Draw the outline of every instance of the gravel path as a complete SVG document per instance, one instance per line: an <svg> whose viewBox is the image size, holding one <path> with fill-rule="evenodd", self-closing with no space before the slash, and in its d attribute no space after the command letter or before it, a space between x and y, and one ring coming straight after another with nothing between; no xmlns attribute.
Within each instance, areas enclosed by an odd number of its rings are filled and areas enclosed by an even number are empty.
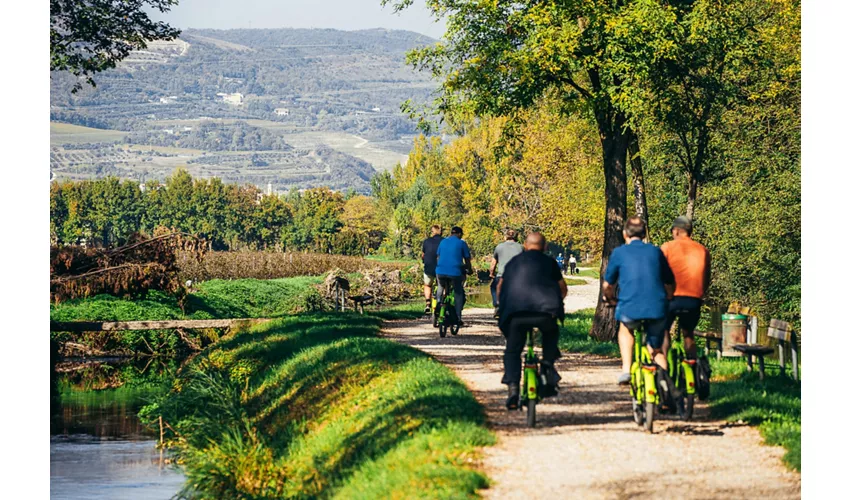
<svg viewBox="0 0 850 500"><path fill-rule="evenodd" d="M656 423L654 435L650 435L638 428L632 419L629 392L615 385L620 360L585 354L564 352L557 366L562 377L560 395L538 406L538 423L535 429L525 428L525 412L507 412L504 407L506 388L500 384L504 341L489 308L464 310L464 319L470 326L461 330L458 336L442 339L426 320L389 322L385 326L383 335L427 352L454 370L485 407L489 423L498 436L498 444L484 449L481 467L492 480L491 488L481 492L485 498L589 498L616 499L643 496L654 498L675 496L694 499L723 498L800 498L800 475L786 469L781 462L783 448L762 445L757 428L709 419L707 408L698 402L692 422L683 422L663 414ZM570 287L565 303L568 312L595 306L599 282L592 278L587 285Z"/></svg>

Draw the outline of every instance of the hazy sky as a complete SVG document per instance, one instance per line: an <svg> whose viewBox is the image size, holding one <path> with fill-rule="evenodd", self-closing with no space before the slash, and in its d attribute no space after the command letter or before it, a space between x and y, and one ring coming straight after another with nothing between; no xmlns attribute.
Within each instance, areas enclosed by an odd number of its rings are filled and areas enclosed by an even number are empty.
<svg viewBox="0 0 850 500"><path fill-rule="evenodd" d="M308 28L329 28L352 30L375 28L402 29L418 32L438 39L445 31L443 22L435 23L425 7L425 0L415 0L413 5L399 14L393 14L391 7L382 8L379 0L179 0L179 4L164 16L156 11L152 17L165 21L178 28L278 28L285 27Z"/></svg>

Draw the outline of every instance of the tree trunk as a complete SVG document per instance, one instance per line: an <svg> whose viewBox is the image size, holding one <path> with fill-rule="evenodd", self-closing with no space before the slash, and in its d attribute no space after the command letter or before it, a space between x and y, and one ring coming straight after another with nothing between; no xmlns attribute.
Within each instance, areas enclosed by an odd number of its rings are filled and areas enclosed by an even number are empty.
<svg viewBox="0 0 850 500"><path fill-rule="evenodd" d="M649 237L649 233L648 228L649 224L644 175L642 168L642 162L638 139L636 135L632 134L628 145L629 161L631 168L633 183L633 189L636 215L645 221L647 228L647 240Z"/></svg>
<svg viewBox="0 0 850 500"><path fill-rule="evenodd" d="M619 127L612 126L607 133L600 126L603 152L603 166L605 177L606 216L602 257L599 276L604 277L610 255L613 249L623 244L622 232L626 213L627 196L626 185L626 165L629 139L627 135L620 131ZM597 340L613 340L616 336L618 325L614 315L614 308L607 307L601 302L602 284L601 278L597 306L590 335Z"/></svg>
<svg viewBox="0 0 850 500"><path fill-rule="evenodd" d="M692 221L694 220L695 202L696 202L697 192L698 185L696 177L692 172L688 176L688 196L686 212L686 216Z"/></svg>

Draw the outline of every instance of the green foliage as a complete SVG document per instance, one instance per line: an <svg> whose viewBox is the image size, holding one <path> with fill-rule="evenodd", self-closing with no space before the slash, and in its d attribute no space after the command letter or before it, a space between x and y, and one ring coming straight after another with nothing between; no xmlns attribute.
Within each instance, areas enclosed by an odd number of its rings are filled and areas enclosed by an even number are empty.
<svg viewBox="0 0 850 500"><path fill-rule="evenodd" d="M162 13L168 12L172 6L177 4L177 0L136 0L132 1L100 0L50 0L50 71L68 71L78 77L86 77L89 84L94 85L93 74L113 67L133 50L146 48L149 41L158 40L172 40L180 32L163 22L153 22L148 15L148 9L155 9ZM74 90L81 87L78 82Z"/></svg>
<svg viewBox="0 0 850 500"><path fill-rule="evenodd" d="M180 307L176 298L158 291L150 291L145 299L138 300L120 299L110 295L99 295L84 299L71 300L57 305L51 305L50 315L51 321L134 321L180 319L252 318L281 317L304 312L323 310L325 305L315 286L322 281L317 277L300 277L270 280L214 280L199 284L197 291L189 294L185 302L185 313ZM101 332L71 336L67 333L51 332L51 337L57 340L78 342L108 352L146 353L153 354L173 353L184 349L184 339L172 330L143 330L139 331ZM214 331L195 332L202 343L217 340L219 334Z"/></svg>
<svg viewBox="0 0 850 500"><path fill-rule="evenodd" d="M215 250L260 249L307 250L355 255L375 252L384 236L386 227L372 198L361 196L345 197L326 188L309 189L302 192L294 191L284 197L264 196L256 186L225 184L219 178L193 179L185 169L178 169L164 183L150 182L142 192L138 183L110 177L91 181L51 182L50 213L51 241L61 244L77 244L84 241L88 244L109 247L125 244L135 232L152 233L157 227L167 227L205 238Z"/></svg>
<svg viewBox="0 0 850 500"><path fill-rule="evenodd" d="M188 480L184 493L198 498L259 497L315 498L320 497L363 498L427 495L431 497L467 497L486 485L486 478L468 467L468 459L476 456L477 447L494 443L493 435L485 429L483 410L459 379L443 366L418 351L375 336L382 317L417 316L421 313L404 308L371 315L339 314L302 315L261 326L221 342L197 356L171 393L143 410L143 417L152 420L161 415L181 434L170 437L184 462Z"/></svg>

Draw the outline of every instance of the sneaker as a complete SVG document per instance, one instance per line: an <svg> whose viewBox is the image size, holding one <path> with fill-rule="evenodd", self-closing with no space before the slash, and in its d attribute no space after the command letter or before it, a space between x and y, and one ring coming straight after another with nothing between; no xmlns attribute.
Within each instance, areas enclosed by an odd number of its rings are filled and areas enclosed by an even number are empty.
<svg viewBox="0 0 850 500"><path fill-rule="evenodd" d="M424 314L430 314L431 312L431 308L430 304L426 304L425 308L424 309Z"/></svg>
<svg viewBox="0 0 850 500"><path fill-rule="evenodd" d="M630 373L622 373L618 378L618 382L616 382L620 385L629 385L631 378L631 377Z"/></svg>
<svg viewBox="0 0 850 500"><path fill-rule="evenodd" d="M498 319L499 317L499 312L498 308L494 308L493 317L494 319Z"/></svg>
<svg viewBox="0 0 850 500"><path fill-rule="evenodd" d="M458 328L464 328L468 326L461 320L459 320L458 323Z"/></svg>
<svg viewBox="0 0 850 500"><path fill-rule="evenodd" d="M518 409L519 403L519 383L513 383L508 385L508 397L506 403L506 408L509 410L514 410Z"/></svg>

